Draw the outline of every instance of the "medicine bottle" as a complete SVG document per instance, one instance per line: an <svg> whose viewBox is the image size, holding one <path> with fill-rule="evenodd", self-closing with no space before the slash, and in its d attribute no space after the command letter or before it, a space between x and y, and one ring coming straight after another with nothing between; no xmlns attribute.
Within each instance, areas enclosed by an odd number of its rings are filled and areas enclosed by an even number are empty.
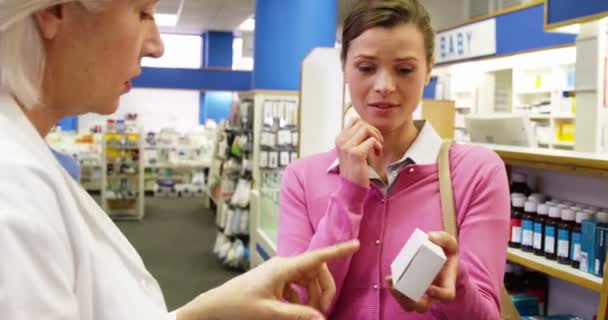
<svg viewBox="0 0 608 320"><path fill-rule="evenodd" d="M521 173L513 173L512 176L510 188L510 192L513 194L514 193L521 193L525 195L527 197L532 193L530 188L527 184L527 177L525 174Z"/></svg>
<svg viewBox="0 0 608 320"><path fill-rule="evenodd" d="M524 209L525 202L526 198L516 197L512 199L511 227L509 247L516 248L520 248L522 239L522 229L521 231L523 213Z"/></svg>
<svg viewBox="0 0 608 320"><path fill-rule="evenodd" d="M540 256L544 256L544 234L545 222L548 217L548 211L549 207L545 204L541 204L537 206L537 214L534 223L533 244L534 250L534 254Z"/></svg>
<svg viewBox="0 0 608 320"><path fill-rule="evenodd" d="M561 209L555 206L549 208L549 218L545 222L545 257L550 260L556 260L557 257L556 252L556 246L557 242L556 240L557 232L557 226L560 221L561 223Z"/></svg>
<svg viewBox="0 0 608 320"><path fill-rule="evenodd" d="M541 204L545 202L546 198L545 195L538 193L532 193L528 198L529 201L533 201L537 203L537 204Z"/></svg>
<svg viewBox="0 0 608 320"><path fill-rule="evenodd" d="M534 222L536 218L537 203L533 201L525 202L524 211L522 218L522 250L526 252L533 252L534 226Z"/></svg>
<svg viewBox="0 0 608 320"><path fill-rule="evenodd" d="M591 215L586 212L582 211L576 213L576 222L573 227L572 231L571 242L571 266L575 268L575 269L579 269L580 265L581 241L581 235L582 221L591 219Z"/></svg>
<svg viewBox="0 0 608 320"><path fill-rule="evenodd" d="M563 264L571 264L571 247L571 235L575 222L576 213L569 209L564 209L561 213L562 221L558 225L558 242L557 247L558 263Z"/></svg>

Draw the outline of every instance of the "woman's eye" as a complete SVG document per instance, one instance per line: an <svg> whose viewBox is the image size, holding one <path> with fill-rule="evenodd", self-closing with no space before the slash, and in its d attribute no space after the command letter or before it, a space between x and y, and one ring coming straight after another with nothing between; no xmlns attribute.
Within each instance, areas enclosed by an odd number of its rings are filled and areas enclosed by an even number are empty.
<svg viewBox="0 0 608 320"><path fill-rule="evenodd" d="M358 66L357 68L360 72L365 73L370 73L374 71L374 67L373 66L363 65L362 66Z"/></svg>
<svg viewBox="0 0 608 320"><path fill-rule="evenodd" d="M398 72L401 74L408 74L412 72L414 70L411 68L398 68Z"/></svg>
<svg viewBox="0 0 608 320"><path fill-rule="evenodd" d="M140 14L140 18L143 20L150 20L154 21L154 15L144 11L143 10Z"/></svg>

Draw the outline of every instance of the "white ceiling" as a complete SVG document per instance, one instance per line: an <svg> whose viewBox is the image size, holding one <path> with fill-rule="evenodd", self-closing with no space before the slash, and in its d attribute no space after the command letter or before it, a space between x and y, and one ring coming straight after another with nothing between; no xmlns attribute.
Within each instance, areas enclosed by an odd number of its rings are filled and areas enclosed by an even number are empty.
<svg viewBox="0 0 608 320"><path fill-rule="evenodd" d="M219 31L234 31L245 20L253 14L254 10L254 0L160 0L156 11L160 13L177 14L181 5L183 5L177 26L168 28L164 27L160 28L162 32L195 34L200 34L208 30Z"/></svg>
<svg viewBox="0 0 608 320"><path fill-rule="evenodd" d="M182 5L178 26L169 28L161 28L163 32L176 33L199 34L209 30L220 31L235 31L244 20L253 15L255 4L255 0L160 0L158 6L158 13L164 13L177 14ZM421 0L422 3L426 5L433 17L437 18L434 22L435 27L442 28L464 20L463 14L464 10L458 10L465 5L466 0L451 0L447 4L445 0ZM336 1L338 6L338 24L341 24L346 14L350 8L357 0L323 0L326 1Z"/></svg>

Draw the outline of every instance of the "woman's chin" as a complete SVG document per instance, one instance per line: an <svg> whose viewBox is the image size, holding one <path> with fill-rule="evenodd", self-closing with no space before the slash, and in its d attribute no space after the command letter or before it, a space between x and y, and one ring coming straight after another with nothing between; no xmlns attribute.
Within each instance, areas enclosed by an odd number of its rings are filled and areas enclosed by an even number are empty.
<svg viewBox="0 0 608 320"><path fill-rule="evenodd" d="M119 106L118 101L115 102L115 103L104 105L97 108L96 107L94 111L90 111L93 113L96 113L100 115L109 115L114 114L117 110Z"/></svg>

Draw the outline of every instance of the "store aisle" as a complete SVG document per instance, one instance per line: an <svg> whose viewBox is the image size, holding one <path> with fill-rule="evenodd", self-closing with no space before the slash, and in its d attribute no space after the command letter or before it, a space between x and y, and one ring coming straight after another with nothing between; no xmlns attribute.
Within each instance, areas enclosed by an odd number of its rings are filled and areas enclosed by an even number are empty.
<svg viewBox="0 0 608 320"><path fill-rule="evenodd" d="M210 210L202 208L201 199L193 198L151 198L146 198L144 220L140 222L117 222L117 224L141 255L147 267L160 283L164 293L168 308L172 310L182 305L197 295L226 281L239 274L227 270L221 266L212 253L216 232L214 221L214 216Z"/></svg>

